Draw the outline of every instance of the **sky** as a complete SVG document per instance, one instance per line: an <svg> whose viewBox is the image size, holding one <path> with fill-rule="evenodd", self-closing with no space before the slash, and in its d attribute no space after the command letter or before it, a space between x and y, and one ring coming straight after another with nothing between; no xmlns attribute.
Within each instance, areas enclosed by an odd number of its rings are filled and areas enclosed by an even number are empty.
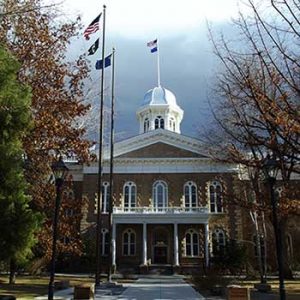
<svg viewBox="0 0 300 300"><path fill-rule="evenodd" d="M239 8L237 0L187 0L183 1L175 0L109 0L105 1L93 0L65 0L63 6L65 17L71 20L77 15L81 16L84 26L88 25L102 10L103 4L106 4L106 48L105 53L109 54L113 46L116 48L116 83L115 87L116 103L116 130L121 136L126 137L138 134L139 128L135 113L147 91L157 85L156 54L151 54L145 43L157 38L159 39L161 68L161 85L174 93L178 104L184 111L184 116L180 131L185 135L197 137L199 130L207 125L211 115L208 102L218 69L218 65L212 53L212 46L208 40L207 21L211 23L217 31L224 30L230 32L229 19L236 16ZM98 33L91 36L91 41L86 41L81 37L73 43L71 53L75 56L86 51L97 37ZM90 84L93 92L89 91L89 97L95 98L93 103L98 102L97 93L100 89L100 76L98 72L92 71ZM96 59L101 59L101 50L94 55L90 57L92 70ZM108 87L110 80L106 77L106 87ZM107 71L107 77L111 76Z"/></svg>

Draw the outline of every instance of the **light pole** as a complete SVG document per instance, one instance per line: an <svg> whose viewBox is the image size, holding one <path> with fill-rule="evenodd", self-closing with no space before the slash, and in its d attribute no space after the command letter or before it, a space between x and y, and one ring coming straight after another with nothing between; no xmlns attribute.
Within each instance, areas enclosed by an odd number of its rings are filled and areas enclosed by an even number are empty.
<svg viewBox="0 0 300 300"><path fill-rule="evenodd" d="M64 180L65 177L68 171L67 167L64 163L61 156L60 158L59 156L59 160L53 163L51 167L55 179L56 193L55 209L54 213L53 222L53 226L52 253L50 271L50 277L48 289L48 300L53 300L54 288L55 267L56 253L57 232L58 218L60 204L61 196L61 190Z"/></svg>
<svg viewBox="0 0 300 300"><path fill-rule="evenodd" d="M269 187L270 196L272 211L273 225L276 244L277 262L278 266L279 278L279 284L280 300L285 300L286 298L283 269L282 241L282 236L281 229L278 223L278 205L274 190L274 186L276 182L276 177L279 169L278 166L278 162L275 157L276 156L271 157L268 155L265 160L263 167L263 171L267 182Z"/></svg>

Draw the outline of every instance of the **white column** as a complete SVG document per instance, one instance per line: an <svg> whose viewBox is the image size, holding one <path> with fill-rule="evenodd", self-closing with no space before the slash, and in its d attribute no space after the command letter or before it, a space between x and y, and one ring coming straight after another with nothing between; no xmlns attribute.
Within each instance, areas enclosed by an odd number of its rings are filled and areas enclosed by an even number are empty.
<svg viewBox="0 0 300 300"><path fill-rule="evenodd" d="M210 266L209 265L209 224L207 224L209 223L205 224L205 257L206 267Z"/></svg>
<svg viewBox="0 0 300 300"><path fill-rule="evenodd" d="M116 225L114 222L112 225L112 242L111 240L112 244L112 266L115 267L116 265Z"/></svg>
<svg viewBox="0 0 300 300"><path fill-rule="evenodd" d="M143 265L147 265L147 224L145 221L143 224Z"/></svg>
<svg viewBox="0 0 300 300"><path fill-rule="evenodd" d="M174 264L175 266L179 266L179 255L178 238L178 224L176 223L174 223Z"/></svg>

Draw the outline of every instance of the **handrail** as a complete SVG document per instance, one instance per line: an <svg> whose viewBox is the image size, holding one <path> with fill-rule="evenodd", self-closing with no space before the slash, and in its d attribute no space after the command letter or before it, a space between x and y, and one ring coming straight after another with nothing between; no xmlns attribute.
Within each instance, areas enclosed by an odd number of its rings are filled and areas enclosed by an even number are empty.
<svg viewBox="0 0 300 300"><path fill-rule="evenodd" d="M138 214L149 213L157 213L168 214L187 213L198 213L196 214L203 213L208 213L208 208L206 207L114 207L113 209L113 213L134 213Z"/></svg>

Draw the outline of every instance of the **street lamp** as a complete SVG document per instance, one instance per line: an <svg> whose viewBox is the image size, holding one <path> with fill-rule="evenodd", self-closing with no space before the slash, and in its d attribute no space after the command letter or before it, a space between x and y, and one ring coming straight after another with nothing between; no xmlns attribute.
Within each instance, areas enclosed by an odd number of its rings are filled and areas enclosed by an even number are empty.
<svg viewBox="0 0 300 300"><path fill-rule="evenodd" d="M278 266L279 278L279 284L280 300L284 300L286 299L284 282L283 265L282 242L282 238L281 229L278 223L278 205L274 190L274 186L276 182L276 178L279 168L278 162L275 157L276 156L271 157L268 154L263 165L263 171L267 182L269 187L270 197L272 210L273 224L276 244L277 262Z"/></svg>
<svg viewBox="0 0 300 300"><path fill-rule="evenodd" d="M51 262L50 277L48 289L48 300L53 300L54 288L55 265L56 255L57 230L58 220L59 209L61 197L61 190L64 180L65 177L68 171L67 167L64 163L62 157L60 156L58 161L55 161L51 166L54 177L55 178L56 194L55 208L53 220L53 226L52 253Z"/></svg>

